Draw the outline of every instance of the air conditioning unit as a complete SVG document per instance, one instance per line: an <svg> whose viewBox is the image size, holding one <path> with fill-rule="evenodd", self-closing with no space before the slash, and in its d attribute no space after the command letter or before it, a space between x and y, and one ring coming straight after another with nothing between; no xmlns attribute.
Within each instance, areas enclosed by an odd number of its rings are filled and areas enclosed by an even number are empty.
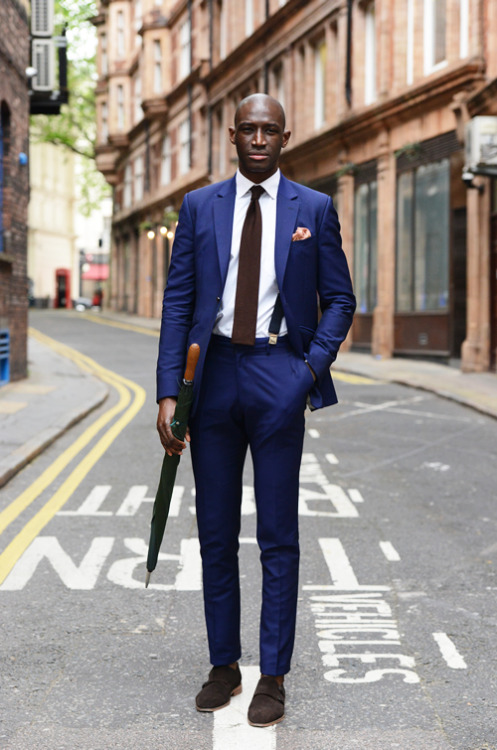
<svg viewBox="0 0 497 750"><path fill-rule="evenodd" d="M467 124L465 132L465 170L474 174L479 174L493 176L497 176L497 117L489 116L480 116L472 118Z"/></svg>
<svg viewBox="0 0 497 750"><path fill-rule="evenodd" d="M31 34L35 37L49 37L53 35L54 15L54 0L31 0Z"/></svg>
<svg viewBox="0 0 497 750"><path fill-rule="evenodd" d="M32 87L33 91L53 91L55 86L55 61L53 39L34 39L32 42L32 65L37 72L32 81Z"/></svg>

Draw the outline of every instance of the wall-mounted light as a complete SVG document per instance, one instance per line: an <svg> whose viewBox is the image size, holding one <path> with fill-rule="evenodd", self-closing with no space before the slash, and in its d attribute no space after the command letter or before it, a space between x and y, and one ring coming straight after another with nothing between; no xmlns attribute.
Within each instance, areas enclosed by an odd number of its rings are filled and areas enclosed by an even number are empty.
<svg viewBox="0 0 497 750"><path fill-rule="evenodd" d="M167 236L168 232L167 227L163 225L161 225L159 230L161 235L164 237L165 236Z"/></svg>
<svg viewBox="0 0 497 750"><path fill-rule="evenodd" d="M147 236L149 240L153 240L155 237L155 232L153 229L149 229L147 232Z"/></svg>
<svg viewBox="0 0 497 750"><path fill-rule="evenodd" d="M174 239L174 232L171 230L169 230L166 235L167 237L170 241Z"/></svg>

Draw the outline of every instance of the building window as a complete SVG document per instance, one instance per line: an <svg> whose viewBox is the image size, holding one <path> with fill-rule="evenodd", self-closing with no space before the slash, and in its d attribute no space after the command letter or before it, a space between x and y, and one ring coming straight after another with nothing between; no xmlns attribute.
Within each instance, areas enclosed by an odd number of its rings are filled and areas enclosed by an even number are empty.
<svg viewBox="0 0 497 750"><path fill-rule="evenodd" d="M161 185L166 185L170 184L171 180L171 167L172 161L171 144L170 137L167 133L162 141L161 164Z"/></svg>
<svg viewBox="0 0 497 750"><path fill-rule="evenodd" d="M440 67L446 63L446 0L424 0L424 63L425 75Z"/></svg>
<svg viewBox="0 0 497 750"><path fill-rule="evenodd" d="M180 27L180 77L183 78L189 74L191 70L191 31L190 20L185 20Z"/></svg>
<svg viewBox="0 0 497 750"><path fill-rule="evenodd" d="M406 33L407 37L406 42L406 81L409 86L414 82L414 0L407 0L407 26Z"/></svg>
<svg viewBox="0 0 497 750"><path fill-rule="evenodd" d="M135 202L139 201L143 198L144 190L144 160L143 156L137 156L134 162L134 198Z"/></svg>
<svg viewBox="0 0 497 750"><path fill-rule="evenodd" d="M117 57L122 59L125 55L125 38L124 19L124 15L123 11L117 11L117 20L116 24L117 32Z"/></svg>
<svg viewBox="0 0 497 750"><path fill-rule="evenodd" d="M377 303L377 182L375 180L361 184L356 187L354 199L354 281L357 300L357 308L359 313L372 313Z"/></svg>
<svg viewBox="0 0 497 750"><path fill-rule="evenodd" d="M254 4L253 0L245 0L245 33L246 37L250 36L254 30Z"/></svg>
<svg viewBox="0 0 497 750"><path fill-rule="evenodd" d="M398 312L440 311L449 309L449 198L450 180L449 159L444 159L438 162L420 166L416 169L399 174L397 184L396 297L396 308Z"/></svg>
<svg viewBox="0 0 497 750"><path fill-rule="evenodd" d="M117 127L119 131L124 130L125 121L124 112L124 90L123 85L117 85Z"/></svg>
<svg viewBox="0 0 497 750"><path fill-rule="evenodd" d="M132 169L131 164L128 164L125 169L124 176L124 189L123 200L124 208L129 208L132 204Z"/></svg>
<svg viewBox="0 0 497 750"><path fill-rule="evenodd" d="M367 7L365 13L365 104L369 104L375 101L377 96L376 83L376 34L375 5L372 1Z"/></svg>
<svg viewBox="0 0 497 750"><path fill-rule="evenodd" d="M142 27L143 18L142 7L142 0L135 0L134 9L134 24L136 35Z"/></svg>
<svg viewBox="0 0 497 750"><path fill-rule="evenodd" d="M314 97L314 122L316 130L321 127L326 123L326 61L327 57L326 52L326 43L323 39L314 49L315 76Z"/></svg>
<svg viewBox="0 0 497 750"><path fill-rule="evenodd" d="M281 104L285 109L285 97L284 78L283 67L282 62L274 67L272 72L273 78L273 84L274 96Z"/></svg>
<svg viewBox="0 0 497 750"><path fill-rule="evenodd" d="M158 94L162 92L163 87L162 76L162 59L161 40L154 40L154 79L153 87L154 93Z"/></svg>
<svg viewBox="0 0 497 750"><path fill-rule="evenodd" d="M179 171L180 175L186 174L190 168L190 123L188 118L179 125L179 145L180 149L179 156Z"/></svg>
<svg viewBox="0 0 497 750"><path fill-rule="evenodd" d="M141 78L139 74L137 74L134 79L133 89L134 91L134 124L138 123L142 119L143 111L141 105Z"/></svg>
<svg viewBox="0 0 497 750"><path fill-rule="evenodd" d="M107 142L109 134L108 121L108 105L106 101L101 103L101 140L103 143Z"/></svg>
<svg viewBox="0 0 497 750"><path fill-rule="evenodd" d="M469 0L460 0L460 58L466 58L469 54Z"/></svg>
<svg viewBox="0 0 497 750"><path fill-rule="evenodd" d="M107 34L102 34L100 38L101 46L100 45L101 55L101 75L105 77L108 73L108 55L107 38Z"/></svg>

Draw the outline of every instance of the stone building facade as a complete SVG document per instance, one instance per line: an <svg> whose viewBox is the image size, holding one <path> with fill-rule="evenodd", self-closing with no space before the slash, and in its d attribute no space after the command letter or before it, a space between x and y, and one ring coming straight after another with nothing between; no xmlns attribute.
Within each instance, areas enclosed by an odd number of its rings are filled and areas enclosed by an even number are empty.
<svg viewBox="0 0 497 750"><path fill-rule="evenodd" d="M29 192L29 177L27 164L29 112L28 85L25 71L29 64L28 0L3 0L0 4L0 383L25 377L27 365L26 341L27 337L27 215Z"/></svg>
<svg viewBox="0 0 497 750"><path fill-rule="evenodd" d="M496 281L497 195L492 177L476 176L470 190L463 182L465 124L475 115L497 115L497 8L494 0L156 0L102 0L94 21L99 37L98 124L97 165L114 189L110 307L147 316L159 316L177 214L184 192L234 174L236 158L226 133L239 99L250 93L264 90L283 101L292 136L281 162L286 176L334 196L358 300L358 310L348 345L384 357L399 355L462 359L463 370L495 369L497 344Z"/></svg>

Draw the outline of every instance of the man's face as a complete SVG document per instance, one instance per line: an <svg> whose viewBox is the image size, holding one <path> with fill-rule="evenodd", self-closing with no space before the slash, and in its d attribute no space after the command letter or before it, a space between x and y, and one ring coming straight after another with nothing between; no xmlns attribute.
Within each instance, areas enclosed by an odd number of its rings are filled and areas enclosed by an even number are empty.
<svg viewBox="0 0 497 750"><path fill-rule="evenodd" d="M280 152L287 144L290 137L290 131L284 131L284 125L281 111L275 102L262 97L252 99L240 107L234 128L229 128L230 140L236 147L239 163L240 172L254 183L261 183L277 171Z"/></svg>

